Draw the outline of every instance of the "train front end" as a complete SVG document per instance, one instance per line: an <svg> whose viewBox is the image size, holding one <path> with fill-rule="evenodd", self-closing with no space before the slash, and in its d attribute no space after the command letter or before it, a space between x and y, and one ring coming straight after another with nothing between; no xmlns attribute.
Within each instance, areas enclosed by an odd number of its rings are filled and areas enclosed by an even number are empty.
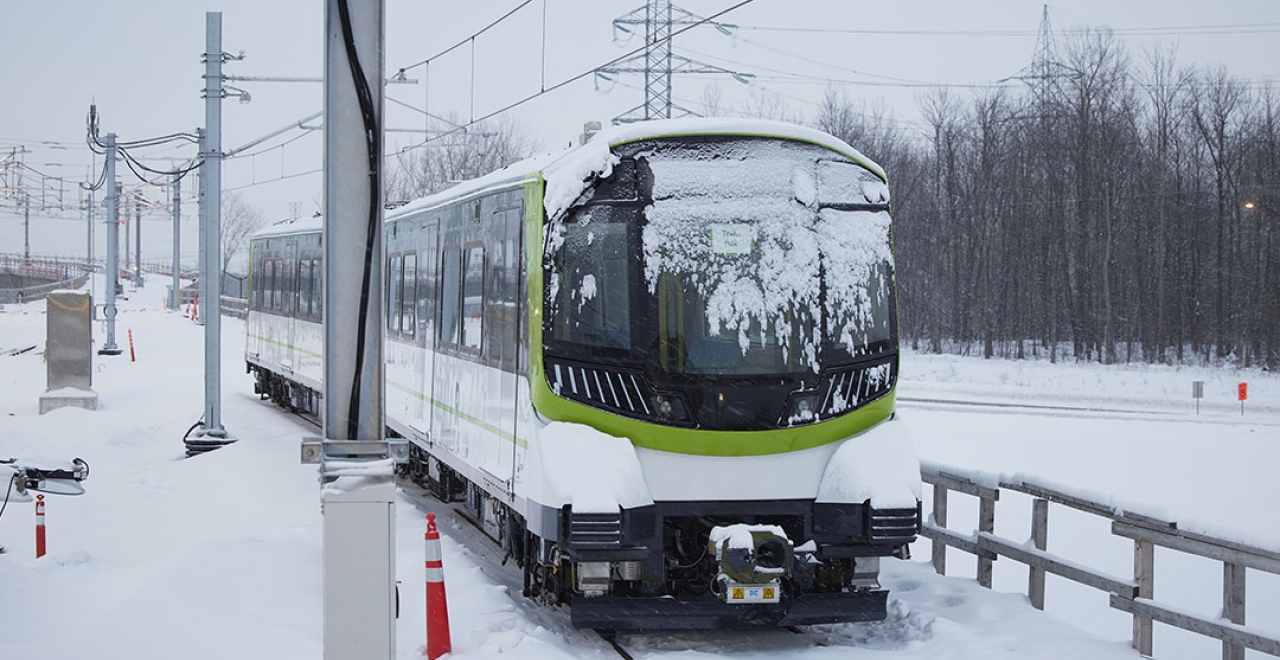
<svg viewBox="0 0 1280 660"><path fill-rule="evenodd" d="M534 457L545 476L538 499L557 509L543 518L541 560L562 574L556 599L570 599L574 625L604 629L701 629L879 620L885 618L887 593L878 582L880 559L905 555L919 528L920 472L909 440L893 414L899 366L888 189L880 169L831 136L781 125L746 131L697 124L698 131L611 138L609 159L574 202L548 219L543 236L542 303L531 363L532 400L546 426ZM553 583L534 579L527 592L547 592Z"/></svg>

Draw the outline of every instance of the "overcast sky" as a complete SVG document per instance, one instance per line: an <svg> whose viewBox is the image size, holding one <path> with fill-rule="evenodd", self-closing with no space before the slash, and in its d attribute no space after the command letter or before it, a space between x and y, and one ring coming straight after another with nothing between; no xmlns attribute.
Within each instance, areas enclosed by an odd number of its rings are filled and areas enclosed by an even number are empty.
<svg viewBox="0 0 1280 660"><path fill-rule="evenodd" d="M226 66L227 75L318 77L322 70L323 0L5 0L0 25L0 159L23 147L22 162L51 176L84 181L92 161L83 139L89 103L96 101L103 131L131 141L193 129L203 124L202 63L206 10L223 12L224 50L246 56ZM916 98L932 84L954 85L962 98L1018 73L1033 57L1044 3L1018 0L899 0L875 3L852 0L756 0L718 19L734 26L729 36L705 25L675 38L676 53L757 77L746 86L725 75L678 76L673 84L676 103L700 112L707 87L718 89L722 110L735 112L753 97L781 98L792 114L810 119L829 84L856 99L887 106L909 130L917 123ZM452 53L406 72L418 84L389 86L388 97L416 107L417 112L388 101L388 128L423 129L422 111L465 119L480 117L588 71L641 45L642 36L616 40L611 20L643 5L643 0L533 0L507 20ZM1074 29L1109 27L1122 39L1136 63L1155 46L1175 46L1181 64L1224 69L1256 88L1280 82L1280 3L1276 0L1073 0L1048 5L1060 48ZM320 133L292 130L225 164L223 182L273 221L318 211L321 193L320 156ZM463 40L524 1L386 0L386 65L389 72L416 64ZM547 150L567 145L590 119L605 122L642 102L640 76L620 74L611 81L588 76L516 108L511 113ZM320 83L244 82L251 103L225 102L223 148L229 150L309 116L323 107ZM33 210L31 252L84 254L85 233L76 190L67 188L63 203L67 210ZM22 252L24 228L11 200L0 200L0 252ZM169 222L158 212L144 223L144 252L159 259L169 256ZM736 4L738 0L683 0L674 4L706 18ZM388 133L388 152L422 141L420 133ZM194 147L146 151L152 157L190 157ZM194 254L194 221L184 219L184 254ZM140 183L120 167L126 186ZM171 163L158 159L149 164L164 169Z"/></svg>

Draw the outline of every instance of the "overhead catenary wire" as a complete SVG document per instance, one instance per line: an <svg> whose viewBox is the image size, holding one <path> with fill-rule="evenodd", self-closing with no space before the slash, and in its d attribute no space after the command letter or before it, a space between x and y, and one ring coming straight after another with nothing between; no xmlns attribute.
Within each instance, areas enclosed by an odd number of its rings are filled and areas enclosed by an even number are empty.
<svg viewBox="0 0 1280 660"><path fill-rule="evenodd" d="M867 28L819 28L784 26L765 26L735 25L740 30L820 34L950 37L1033 37L1038 34L1038 30L934 30ZM1109 31L1117 35L1166 36L1236 34L1259 34L1280 32L1280 23L1259 23L1255 24L1242 24L1166 27L1109 28ZM1058 34L1085 34L1097 28L1083 27L1054 31Z"/></svg>
<svg viewBox="0 0 1280 660"><path fill-rule="evenodd" d="M538 92L529 95L480 117L474 118L467 124L426 139L418 143L401 148L397 153L402 154L426 146L432 142L509 111L544 95L557 90L594 74L598 69L610 66L632 57L648 48L647 44L592 68L563 80ZM741 0L741 1L708 17L674 31L664 39L669 40L685 32L711 22L718 18L752 3L755 0Z"/></svg>
<svg viewBox="0 0 1280 660"><path fill-rule="evenodd" d="M399 69L401 73L417 67L425 65L451 52L473 40L504 21L524 7L532 3L532 0L525 0L494 21L474 33L451 46L425 59L406 66Z"/></svg>

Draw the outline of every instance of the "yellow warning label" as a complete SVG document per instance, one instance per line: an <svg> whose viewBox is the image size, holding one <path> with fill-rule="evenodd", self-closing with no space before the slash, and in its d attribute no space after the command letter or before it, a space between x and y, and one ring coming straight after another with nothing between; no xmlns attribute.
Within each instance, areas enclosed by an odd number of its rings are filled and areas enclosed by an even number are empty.
<svg viewBox="0 0 1280 660"><path fill-rule="evenodd" d="M745 590L742 588L733 588L731 598L734 600L741 600L745 598Z"/></svg>
<svg viewBox="0 0 1280 660"><path fill-rule="evenodd" d="M775 588L771 587L765 587L763 591L763 598L766 600L771 600L775 599Z"/></svg>

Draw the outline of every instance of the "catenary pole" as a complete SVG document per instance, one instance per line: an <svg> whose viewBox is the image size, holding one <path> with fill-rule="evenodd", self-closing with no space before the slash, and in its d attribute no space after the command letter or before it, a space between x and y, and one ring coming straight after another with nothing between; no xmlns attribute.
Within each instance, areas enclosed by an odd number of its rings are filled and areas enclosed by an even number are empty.
<svg viewBox="0 0 1280 660"><path fill-rule="evenodd" d="M206 118L204 139L203 184L206 195L204 240L203 244L204 262L200 280L203 284L202 304L207 311L203 313L205 340L205 404L203 429L185 439L188 454L202 453L237 441L223 426L221 418L220 325L221 270L220 249L221 128L222 68L225 58L222 48L222 12L206 12L205 87L204 88Z"/></svg>
<svg viewBox="0 0 1280 660"><path fill-rule="evenodd" d="M170 310L179 310L181 305L180 278L181 265L180 259L181 179L180 174L175 174L172 181L173 223L172 231L173 237L173 245L171 271L171 283Z"/></svg>
<svg viewBox="0 0 1280 660"><path fill-rule="evenodd" d="M203 165L197 170L198 231L197 270L197 279L196 294L197 298L204 295L204 277L208 271L205 261L205 255L208 195L206 188L206 176ZM198 150L200 154L204 154L206 150L206 130L202 128L197 130L198 138ZM203 317L197 307L193 312L197 323L203 325Z"/></svg>
<svg viewBox="0 0 1280 660"><path fill-rule="evenodd" d="M107 260L104 280L105 292L105 305L104 310L107 332L106 341L98 353L104 355L118 355L123 352L117 345L115 339L116 296L119 282L118 253L119 211L119 190L116 183L117 138L115 133L108 133L106 137L107 142L106 149L107 227Z"/></svg>
<svg viewBox="0 0 1280 660"><path fill-rule="evenodd" d="M408 446L385 439L383 388L383 217L379 171L382 159L384 85L383 78L384 1L325 0L323 267L324 271L324 440L304 440L304 460L320 463L323 520L324 654L328 660L389 660L395 657L395 576L394 481L390 458L403 462ZM368 462L360 488L344 489L330 487L339 477L337 461L349 467L353 460Z"/></svg>
<svg viewBox="0 0 1280 660"><path fill-rule="evenodd" d="M141 253L142 233L141 227L142 225L142 206L140 194L134 196L135 220L135 255L134 264L135 280L134 278L135 287L142 287Z"/></svg>

